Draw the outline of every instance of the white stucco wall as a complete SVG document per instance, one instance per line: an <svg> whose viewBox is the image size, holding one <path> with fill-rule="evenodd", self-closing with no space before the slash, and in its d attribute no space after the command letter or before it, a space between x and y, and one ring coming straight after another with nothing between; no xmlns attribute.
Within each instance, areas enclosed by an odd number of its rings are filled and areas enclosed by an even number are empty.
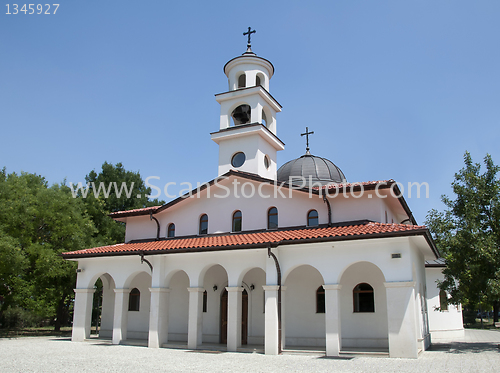
<svg viewBox="0 0 500 373"><path fill-rule="evenodd" d="M242 73L246 73L246 87L250 87L256 85L256 77L259 72L264 79L261 79L261 84L265 89L269 90L269 81L272 73L269 69L268 63L260 60L249 57L244 59L243 58L234 61L228 66L229 68L227 72L229 90L234 90L238 88L238 78Z"/></svg>
<svg viewBox="0 0 500 373"><path fill-rule="evenodd" d="M139 311L128 311L127 322L128 322L127 333L129 339L148 339L149 325L150 301L151 298L149 289L151 286L151 276L144 272L142 272L135 276L129 285L129 289L137 288L140 292L140 304Z"/></svg>
<svg viewBox="0 0 500 373"><path fill-rule="evenodd" d="M264 292L263 287L266 283L266 274L264 270L260 268L253 268L244 275L243 282L246 286L248 294L248 344L264 344L265 325L264 302ZM254 290L247 288L254 284Z"/></svg>
<svg viewBox="0 0 500 373"><path fill-rule="evenodd" d="M283 301L283 332L287 345L325 346L325 314L316 314L316 289L323 284L340 284L342 342L344 347L387 347L387 309L383 283L415 281L414 268L420 268L414 260L422 261L422 255L418 253L418 237L403 237L399 238L373 239L281 246L272 251L277 255L283 276L282 281L285 287ZM107 273L118 289L130 289L137 287L141 292L140 312L127 311L127 339L145 339L148 333L149 317L150 287L168 288L168 339L172 341L186 341L188 333L189 301L188 286L207 290L207 312L202 315L203 342L218 343L220 330L220 298L222 290L226 287L244 286L249 296L248 344L263 344L265 329L264 298L263 285L275 285L277 281L275 263L268 257L266 249L249 249L194 253L177 253L146 256L153 264L153 275L149 275L149 266L141 264L139 256L128 256L91 258L79 260L79 267L84 270L78 274L78 287L92 287L96 278ZM375 294L376 310L375 314L352 314L352 290L359 282L366 282L373 286ZM414 325L418 324L419 313L412 309ZM401 259L392 259L392 253L401 253ZM217 284L217 291L212 289Z"/></svg>
<svg viewBox="0 0 500 373"><path fill-rule="evenodd" d="M315 268L307 265L296 267L288 276L284 285L286 286L284 314L286 329L286 345L291 346L325 346L325 313L316 313L316 290L325 283L321 275Z"/></svg>
<svg viewBox="0 0 500 373"><path fill-rule="evenodd" d="M384 276L378 267L371 263L362 261L354 264L347 268L343 274L340 282L341 288L340 292L341 312L342 334L342 347L365 347L388 348L388 330L387 307L386 291L384 285ZM354 312L353 305L353 290L359 283L367 283L374 289L375 312L359 313Z"/></svg>
<svg viewBox="0 0 500 373"><path fill-rule="evenodd" d="M432 339L451 338L463 335L464 331L462 313L462 307L449 304L447 311L440 311L436 309L440 307L439 294L439 289L437 286L437 280L443 280L442 268L436 268L430 267L426 268L427 302L429 325Z"/></svg>
<svg viewBox="0 0 500 373"><path fill-rule="evenodd" d="M279 194L272 185L265 185L261 187L262 195L270 198L261 198L257 195L253 198L246 198L242 196L249 196L253 188L257 193L260 184L250 180L233 177L220 183L229 190L211 186L210 191L203 191L155 215L159 221L161 229L160 236L165 237L167 233L167 228L170 223L174 223L176 228L176 236L197 235L199 227L199 217L205 213L209 216L208 233L223 233L231 231L232 215L237 209L243 213L242 226L243 231L267 229L267 212L270 207L277 207L279 216L279 227L286 227L305 226L307 222L307 213L312 209L317 209L319 216L319 224L328 224L328 216L327 205L323 201L322 197L302 192L292 191L282 188ZM391 211L388 206L373 193L367 193L361 198L344 197L343 193L330 198L332 211L332 223L367 219L380 222L385 218L385 211ZM147 216L127 217L126 241L156 237L156 223ZM228 196L225 198L217 198L215 196Z"/></svg>
<svg viewBox="0 0 500 373"><path fill-rule="evenodd" d="M219 343L220 339L220 319L221 295L228 283L227 273L223 267L219 265L215 265L210 268L207 271L204 278L204 288L207 292L207 312L203 312L203 342ZM213 289L214 285L218 288L215 290Z"/></svg>
<svg viewBox="0 0 500 373"><path fill-rule="evenodd" d="M222 175L232 169L252 173L268 179L275 179L277 168L277 153L276 149L263 139L258 133L246 136L233 138L225 140L221 140L219 144L219 158L218 175ZM246 159L244 164L238 168L233 167L231 163L233 156L238 152L244 152ZM264 163L264 155L268 155L270 162L270 167L266 170Z"/></svg>
<svg viewBox="0 0 500 373"><path fill-rule="evenodd" d="M169 295L168 312L168 341L187 341L188 325L188 318L189 296L187 288L189 287L189 279L187 275L184 271L180 270L175 273L170 281L169 286L170 291Z"/></svg>

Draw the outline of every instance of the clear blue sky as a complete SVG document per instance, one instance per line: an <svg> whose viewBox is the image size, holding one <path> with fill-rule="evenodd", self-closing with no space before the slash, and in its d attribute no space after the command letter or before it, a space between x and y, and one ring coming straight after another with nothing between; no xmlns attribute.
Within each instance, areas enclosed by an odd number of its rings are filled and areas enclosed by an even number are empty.
<svg viewBox="0 0 500 373"><path fill-rule="evenodd" d="M388 1L171 1L63 0L55 15L6 15L8 2L2 1L0 19L0 165L10 173L24 171L44 175L50 183L83 181L90 169L99 170L102 162L122 162L127 170L139 171L143 177L159 175L162 184L171 181L205 182L217 176L218 148L208 133L218 130L219 106L213 95L227 90L227 81L222 69L226 61L245 52L246 40L242 34L249 25L258 31L252 38L253 51L273 62L276 72L271 82L271 93L284 107L277 119L278 135L287 146L278 156L279 165L304 153L305 143L300 134L307 126L316 133L311 138L311 152L334 161L351 182L394 178L400 182L429 182L430 199L406 199L420 224L430 208L442 209L440 194L451 194L450 184L456 171L462 167L465 149L480 163L487 152L500 165L500 1L443 1Z"/></svg>

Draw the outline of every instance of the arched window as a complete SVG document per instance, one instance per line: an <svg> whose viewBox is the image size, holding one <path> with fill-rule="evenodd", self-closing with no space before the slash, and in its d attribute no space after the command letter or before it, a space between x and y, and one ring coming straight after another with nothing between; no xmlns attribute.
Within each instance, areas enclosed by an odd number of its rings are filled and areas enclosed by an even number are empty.
<svg viewBox="0 0 500 373"><path fill-rule="evenodd" d="M325 313L325 291L323 287L324 286L319 286L316 292L316 313Z"/></svg>
<svg viewBox="0 0 500 373"><path fill-rule="evenodd" d="M271 207L268 211L268 219L267 228L270 229L277 229L278 227L278 211L276 207Z"/></svg>
<svg viewBox="0 0 500 373"><path fill-rule="evenodd" d="M235 108L231 114L232 119L235 126L250 123L251 117L251 109L250 105L246 104L242 104Z"/></svg>
<svg viewBox="0 0 500 373"><path fill-rule="evenodd" d="M232 220L232 231L235 232L240 232L242 229L242 215L241 211L237 210L239 211L234 212Z"/></svg>
<svg viewBox="0 0 500 373"><path fill-rule="evenodd" d="M129 304L128 311L139 311L140 305L140 292L137 288L134 288L130 291L129 296Z"/></svg>
<svg viewBox="0 0 500 373"><path fill-rule="evenodd" d="M175 225L176 224L172 223L168 225L167 233L167 237L175 237Z"/></svg>
<svg viewBox="0 0 500 373"><path fill-rule="evenodd" d="M244 73L242 74L238 77L238 88L245 88L246 86L246 76Z"/></svg>
<svg viewBox="0 0 500 373"><path fill-rule="evenodd" d="M354 312L375 312L374 307L374 294L372 286L366 283L359 283L353 290Z"/></svg>
<svg viewBox="0 0 500 373"><path fill-rule="evenodd" d="M317 226L319 223L318 213L316 210L312 210L308 212L307 217L307 226Z"/></svg>
<svg viewBox="0 0 500 373"><path fill-rule="evenodd" d="M208 295L206 289L203 293L203 312L207 313L207 297Z"/></svg>
<svg viewBox="0 0 500 373"><path fill-rule="evenodd" d="M267 127L267 118L264 110L262 110L262 124Z"/></svg>
<svg viewBox="0 0 500 373"><path fill-rule="evenodd" d="M256 78L256 86L262 85L260 86L265 87L265 83L266 81L265 76L261 73L257 73Z"/></svg>
<svg viewBox="0 0 500 373"><path fill-rule="evenodd" d="M199 227L199 233L200 235L207 234L208 232L208 216L207 214L203 214L200 218Z"/></svg>
<svg viewBox="0 0 500 373"><path fill-rule="evenodd" d="M448 299L447 294L445 290L440 290L439 295L440 307L440 311L447 311L448 309Z"/></svg>

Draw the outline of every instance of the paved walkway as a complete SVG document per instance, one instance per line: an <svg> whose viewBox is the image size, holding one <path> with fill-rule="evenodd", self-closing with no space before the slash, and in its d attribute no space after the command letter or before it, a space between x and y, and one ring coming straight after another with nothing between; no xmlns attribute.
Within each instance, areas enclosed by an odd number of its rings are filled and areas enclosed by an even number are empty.
<svg viewBox="0 0 500 373"><path fill-rule="evenodd" d="M465 336L462 340L446 341L439 341L417 359L397 359L366 357L346 358L336 359L303 355L268 356L260 354L215 352L205 352L170 349L153 349L123 345L115 346L103 341L73 343L67 338L44 337L32 338L0 339L0 368L2 372L170 372L359 372L413 372L417 373L432 372L456 372L492 373L500 371L500 331L466 330Z"/></svg>

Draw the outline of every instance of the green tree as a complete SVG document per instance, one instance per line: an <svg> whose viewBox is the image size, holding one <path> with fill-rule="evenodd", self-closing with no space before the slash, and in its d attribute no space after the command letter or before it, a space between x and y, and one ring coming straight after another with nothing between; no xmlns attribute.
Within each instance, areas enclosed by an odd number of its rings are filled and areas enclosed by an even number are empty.
<svg viewBox="0 0 500 373"><path fill-rule="evenodd" d="M121 162L113 165L105 161L99 174L93 170L84 178L89 186L89 192L84 199L88 213L91 217L97 229L97 233L95 235L96 245L108 245L123 242L125 237L125 227L124 223L114 221L108 215L109 213L160 205L166 203L157 199L150 201L147 196L151 194L151 188L147 187L139 172L126 171Z"/></svg>
<svg viewBox="0 0 500 373"><path fill-rule="evenodd" d="M473 162L470 154L466 152L464 156L465 166L456 174L452 186L455 198L442 196L442 201L448 208L442 212L431 210L426 217L426 223L432 233L438 247L446 261L447 265L443 272L445 277L439 285L441 289L446 291L451 295L450 303L456 304L461 303L472 309L485 304L494 306L496 318L498 311L498 302L500 295L500 182L497 176L500 168L495 165L490 155L486 155L484 159L485 171L481 173L481 165Z"/></svg>
<svg viewBox="0 0 500 373"><path fill-rule="evenodd" d="M0 245L0 277L3 282L0 293L5 299L3 310L10 305L29 310L41 317L55 319L56 330L68 319L69 311L73 296L73 290L76 278L76 263L63 260L60 255L63 252L85 249L91 245L95 227L85 212L85 207L82 200L73 198L70 188L63 185L49 186L43 177L37 175L25 173L18 174L14 173L7 175L4 169L0 175Z"/></svg>

